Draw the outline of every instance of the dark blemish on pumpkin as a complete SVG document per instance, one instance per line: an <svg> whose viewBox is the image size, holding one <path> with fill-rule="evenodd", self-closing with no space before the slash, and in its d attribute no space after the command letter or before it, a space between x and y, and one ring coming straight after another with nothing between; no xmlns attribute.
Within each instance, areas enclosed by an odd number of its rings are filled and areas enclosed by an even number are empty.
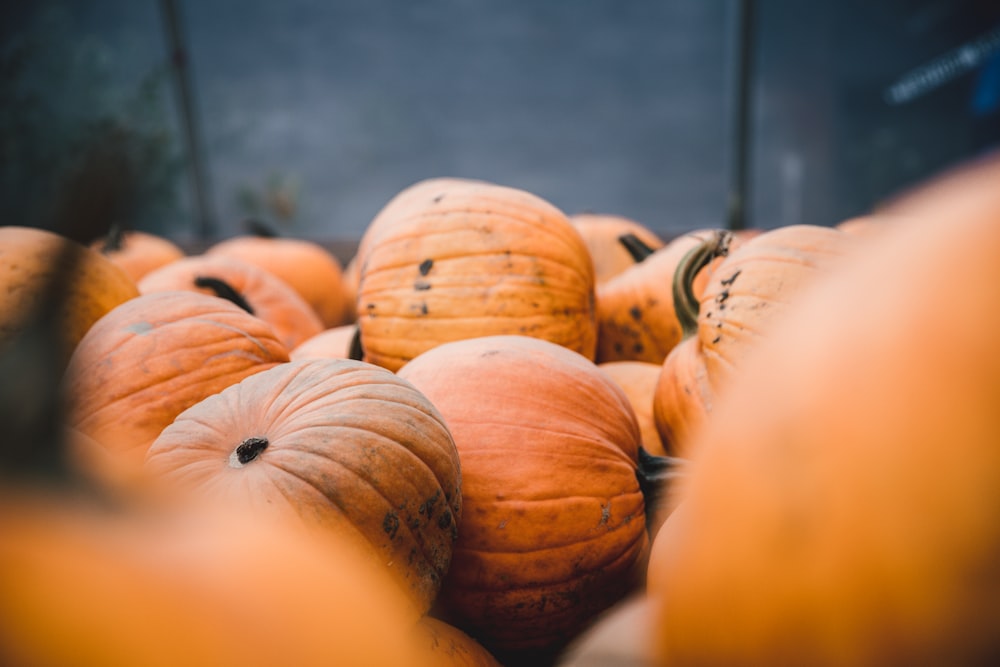
<svg viewBox="0 0 1000 667"><path fill-rule="evenodd" d="M382 527L385 533L392 539L394 539L400 524L398 516L395 512L391 511L384 516Z"/></svg>
<svg viewBox="0 0 1000 667"><path fill-rule="evenodd" d="M613 348L616 353L621 354L624 352L624 347L621 342L616 342L613 344Z"/></svg>
<svg viewBox="0 0 1000 667"><path fill-rule="evenodd" d="M422 276L426 276L432 268L433 264L433 259L426 259L419 265L418 270Z"/></svg>
<svg viewBox="0 0 1000 667"><path fill-rule="evenodd" d="M432 199L433 203L438 203L443 200L443 199L446 195L446 193L442 193L440 194L439 194Z"/></svg>
<svg viewBox="0 0 1000 667"><path fill-rule="evenodd" d="M230 456L230 466L237 468L241 467L256 459L267 447L269 443L267 439L262 437L251 437L242 441Z"/></svg>
<svg viewBox="0 0 1000 667"><path fill-rule="evenodd" d="M611 508L609 502L607 505L601 504L601 512L600 525L604 526L607 525L610 519L610 514Z"/></svg>
<svg viewBox="0 0 1000 667"><path fill-rule="evenodd" d="M481 353L479 357L486 357L493 356L499 354L500 354L501 351L497 349L490 349L492 350L487 350Z"/></svg>
<svg viewBox="0 0 1000 667"><path fill-rule="evenodd" d="M372 303L367 303L365 307L368 311L372 311L376 308L376 304Z"/></svg>
<svg viewBox="0 0 1000 667"><path fill-rule="evenodd" d="M720 304L724 304L727 299L729 298L730 294L728 289L725 289L717 295L715 300ZM720 305L720 308L725 306L724 305Z"/></svg>
<svg viewBox="0 0 1000 667"><path fill-rule="evenodd" d="M737 277L741 273L741 269L738 269L728 278L720 281L720 284L724 286L731 286Z"/></svg>
<svg viewBox="0 0 1000 667"><path fill-rule="evenodd" d="M635 320L641 320L642 316L642 312L640 308L636 306L634 306L629 309L629 313L631 317Z"/></svg>
<svg viewBox="0 0 1000 667"><path fill-rule="evenodd" d="M425 291L431 289L431 284L426 281L418 280L414 282L414 289L418 291Z"/></svg>
<svg viewBox="0 0 1000 667"><path fill-rule="evenodd" d="M712 344L716 344L720 342L721 340L721 335L717 335L712 341L711 340Z"/></svg>
<svg viewBox="0 0 1000 667"><path fill-rule="evenodd" d="M421 524L418 517L411 516L407 521L407 525L411 532L417 532L420 528Z"/></svg>
<svg viewBox="0 0 1000 667"><path fill-rule="evenodd" d="M411 565L416 561L418 555L415 549L411 549L408 554L407 561L408 564Z"/></svg>
<svg viewBox="0 0 1000 667"><path fill-rule="evenodd" d="M507 520L505 519L501 521L500 522L497 526L498 529L503 529L505 528L507 524Z"/></svg>
<svg viewBox="0 0 1000 667"><path fill-rule="evenodd" d="M141 322L137 322L125 327L125 331L137 335L145 335L154 329L153 324L143 321Z"/></svg>
<svg viewBox="0 0 1000 667"><path fill-rule="evenodd" d="M450 511L446 511L440 515L437 522L438 527L443 530L447 529L452 523L452 517Z"/></svg>
<svg viewBox="0 0 1000 667"><path fill-rule="evenodd" d="M421 504L418 509L418 513L430 517L433 513L437 504L441 497L441 490L434 492L434 495Z"/></svg>
<svg viewBox="0 0 1000 667"><path fill-rule="evenodd" d="M640 343L635 343L632 349L634 353L638 354L642 354L644 351L644 346Z"/></svg>

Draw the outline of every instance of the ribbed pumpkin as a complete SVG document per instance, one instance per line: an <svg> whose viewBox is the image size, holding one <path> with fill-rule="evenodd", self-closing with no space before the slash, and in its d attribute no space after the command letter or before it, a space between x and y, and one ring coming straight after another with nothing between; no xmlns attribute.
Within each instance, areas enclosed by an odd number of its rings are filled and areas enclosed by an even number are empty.
<svg viewBox="0 0 1000 667"><path fill-rule="evenodd" d="M120 268L111 261L83 245L52 231L18 226L2 226L0 230L0 288L3 292L3 307L0 313L0 346L9 344L44 307L56 306L57 310L51 315L57 323L54 354L60 367L64 366L75 347L95 322L113 308L139 295L135 282Z"/></svg>
<svg viewBox="0 0 1000 667"><path fill-rule="evenodd" d="M488 335L519 334L552 341L593 359L596 343L593 267L585 244L564 213L536 195L518 189L487 183L459 183L412 194L395 221L380 231L362 258L358 302L358 325L365 360L393 370L440 343Z"/></svg>
<svg viewBox="0 0 1000 667"><path fill-rule="evenodd" d="M305 239L240 235L217 242L205 250L205 256L223 256L242 260L264 269L280 278L290 286L313 308L325 328L340 326L349 320L347 297L343 283L343 268L338 259L319 243Z"/></svg>
<svg viewBox="0 0 1000 667"><path fill-rule="evenodd" d="M155 486L181 490L199 498L225 498L244 506L248 513L275 513L282 518L336 533L361 534L375 555L411 593L420 612L428 610L448 569L462 509L461 478L458 454L447 426L433 405L413 385L384 369L363 362L343 359L316 359L285 363L250 377L188 408L166 427L148 450L145 469Z"/></svg>
<svg viewBox="0 0 1000 667"><path fill-rule="evenodd" d="M115 228L106 237L93 241L90 245L91 249L99 252L122 269L132 280L137 282L149 272L186 256L185 250L171 240L161 235L139 230L122 230Z"/></svg>
<svg viewBox="0 0 1000 667"><path fill-rule="evenodd" d="M957 173L894 204L906 217L858 250L857 256L808 290L747 364L697 441L697 461L674 501L678 508L658 535L648 581L658 600L657 641L660 665L990 665L1000 657L1000 348L997 344L1000 295L1000 159Z"/></svg>
<svg viewBox="0 0 1000 667"><path fill-rule="evenodd" d="M832 268L859 243L856 237L832 228L815 225L793 225L770 230L749 239L727 254L712 272L702 294L696 297L691 286L700 264L715 258L711 248L719 239L710 239L687 255L677 274L674 302L687 337L695 337L696 343L675 346L663 362L663 369L654 398L654 416L665 447L676 455L690 456L684 436L703 422L713 401L742 363L743 359L766 335L773 322L779 319L805 285ZM695 355L701 359L670 359L676 355ZM678 415L683 419L681 423L673 421ZM674 404L678 400L687 405Z"/></svg>
<svg viewBox="0 0 1000 667"><path fill-rule="evenodd" d="M323 325L314 309L286 282L272 273L246 261L219 255L212 256L201 254L178 260L151 272L137 283L142 294L175 290L186 290L241 300L242 308L273 326L277 338L290 350L305 340L323 331Z"/></svg>
<svg viewBox="0 0 1000 667"><path fill-rule="evenodd" d="M594 264L596 282L598 286L632 266L643 260L650 254L665 245L664 241L647 226L633 219L618 215L599 213L578 213L569 217L571 222L584 239Z"/></svg>
<svg viewBox="0 0 1000 667"><path fill-rule="evenodd" d="M530 651L537 655L557 650L603 610L618 600L637 582L636 573L648 543L643 496L637 477L639 425L623 391L589 359L558 344L526 336L508 335L483 337L442 344L412 360L397 372L435 403L452 430L462 466L464 510L454 557L439 598L440 616L482 642L501 661L520 665Z"/></svg>
<svg viewBox="0 0 1000 667"><path fill-rule="evenodd" d="M345 542L306 535L287 526L216 507L187 512L128 508L94 508L78 497L45 495L6 488L0 502L0 662L6 666L61 665L116 667L270 667L275 665L384 667L409 664L419 645L411 641L412 609L397 587L363 555Z"/></svg>
<svg viewBox="0 0 1000 667"><path fill-rule="evenodd" d="M267 323L222 298L186 291L142 294L113 309L87 332L72 356L65 375L64 389L72 404L68 417L69 425L107 447L118 473L138 472L150 444L180 412L208 396L252 374L288 360L288 352Z"/></svg>

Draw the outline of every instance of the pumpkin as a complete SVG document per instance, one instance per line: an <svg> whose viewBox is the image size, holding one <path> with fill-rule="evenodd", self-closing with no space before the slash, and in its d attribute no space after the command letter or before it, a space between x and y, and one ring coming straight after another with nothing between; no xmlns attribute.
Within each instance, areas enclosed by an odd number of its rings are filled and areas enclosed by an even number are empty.
<svg viewBox="0 0 1000 667"><path fill-rule="evenodd" d="M642 261L656 250L664 246L664 241L654 232L644 224L620 215L594 213L579 213L569 217L571 222L584 239L594 265L596 283L598 286L632 266Z"/></svg>
<svg viewBox="0 0 1000 667"><path fill-rule="evenodd" d="M99 665L103 667L172 667L178 665L208 667L365 665L372 667L407 664L420 645L409 640L415 620L411 608L396 586L349 542L312 535L223 507L202 507L192 510L127 506L112 510L85 497L7 487L0 502L0 663L6 665Z"/></svg>
<svg viewBox="0 0 1000 667"><path fill-rule="evenodd" d="M667 454L659 435L653 415L653 396L661 371L661 365L649 362L631 361L617 361L597 364L599 368L611 377L624 391L637 418L640 429L642 447L651 454L661 456Z"/></svg>
<svg viewBox="0 0 1000 667"><path fill-rule="evenodd" d="M110 480L126 481L141 468L147 449L163 429L183 410L251 374L288 360L288 352L267 323L222 298L186 291L142 294L111 310L88 331L72 355L64 379L64 392L70 401L68 425L106 447L114 465L100 466L113 474ZM106 457L82 455L82 460L100 460Z"/></svg>
<svg viewBox="0 0 1000 667"><path fill-rule="evenodd" d="M289 350L325 329L316 312L295 290L280 278L266 270L242 260L221 256L211 256L203 254L184 258L147 274L137 285L142 294L165 291L186 290L232 299L250 313L267 322L273 327L276 335Z"/></svg>
<svg viewBox="0 0 1000 667"><path fill-rule="evenodd" d="M415 358L398 371L438 408L453 433L462 469L464 509L453 559L439 596L438 615L480 641L502 662L522 664L526 656L551 655L602 611L620 599L637 582L648 541L645 525L644 498L638 479L639 429L625 393L589 359L556 343L522 335L498 335L444 343Z"/></svg>
<svg viewBox="0 0 1000 667"><path fill-rule="evenodd" d="M332 328L347 323L349 319L347 301L348 297L343 286L343 268L338 259L320 244L309 240L286 237L269 237L249 235L240 235L216 242L205 250L205 256L220 256L238 259L262 268L280 278L296 291L315 311L324 328Z"/></svg>
<svg viewBox="0 0 1000 667"><path fill-rule="evenodd" d="M462 510L461 477L458 455L448 427L433 405L413 385L381 367L348 359L314 359L284 363L254 375L188 408L163 430L149 448L144 467L152 484L200 497L233 499L251 513L270 513L317 530L362 536L375 556L411 594L421 612L430 608L448 568Z"/></svg>
<svg viewBox="0 0 1000 667"><path fill-rule="evenodd" d="M396 220L378 233L363 258L358 295L358 324L364 360L396 371L407 361L441 343L481 336L506 334L525 335L558 343L593 360L596 343L593 267L585 243L564 214L552 204L523 190L487 183L462 183L413 194Z"/></svg>
<svg viewBox="0 0 1000 667"><path fill-rule="evenodd" d="M357 334L357 327L352 324L347 324L325 330L302 342L290 351L290 360L298 360L312 358L358 358L357 350L352 357L352 350Z"/></svg>
<svg viewBox="0 0 1000 667"><path fill-rule="evenodd" d="M61 372L75 347L95 322L113 308L137 296L139 292L135 283L123 270L106 258L79 243L53 231L19 226L2 226L0 230L0 283L4 296L2 313L0 317L0 346L8 345L36 319L48 317L56 324L50 328L55 362Z"/></svg>
<svg viewBox="0 0 1000 667"><path fill-rule="evenodd" d="M639 361L661 364L668 353L683 337L682 327L676 313L671 287L678 266L687 253L712 234L715 230L700 230L677 237L642 261L596 288L598 332L598 345L595 359L599 363L615 361ZM719 250L720 255L728 252L733 236L727 233L724 237L725 247ZM711 268L706 266L705 273Z"/></svg>
<svg viewBox="0 0 1000 667"><path fill-rule="evenodd" d="M716 258L716 249L726 241L718 237L706 240L703 245L691 250L677 270L674 301L686 337L695 337L696 343L675 346L663 361L663 370L654 395L654 418L666 449L683 458L691 455L685 435L705 421L717 396L740 367L743 359L759 342L807 284L834 268L858 243L858 238L833 228L814 225L793 225L773 229L754 236L726 254L713 270L701 295L696 297L690 285L703 264ZM700 359L676 358L683 355L695 355Z"/></svg>
<svg viewBox="0 0 1000 667"><path fill-rule="evenodd" d="M502 667L495 657L481 644L457 627L432 616L424 616L416 625L416 643L422 650L420 654L424 662L418 663L423 667Z"/></svg>
<svg viewBox="0 0 1000 667"><path fill-rule="evenodd" d="M558 658L555 667L639 667L656 665L652 646L652 604L650 598L640 591L630 595L603 613L594 623L578 636Z"/></svg>
<svg viewBox="0 0 1000 667"><path fill-rule="evenodd" d="M116 227L104 237L91 242L90 248L102 254L122 269L136 283L149 272L186 256L185 250L171 240L159 234L134 229L126 230Z"/></svg>
<svg viewBox="0 0 1000 667"><path fill-rule="evenodd" d="M996 159L944 177L894 203L891 216L903 215L841 266L809 288L747 362L697 440L691 470L671 501L677 506L658 534L650 562L649 586L656 599L655 645L660 665L994 665L1000 652L1000 499L1000 353L996 334L1000 325L1000 267L995 258L1000 249L1000 160Z"/></svg>

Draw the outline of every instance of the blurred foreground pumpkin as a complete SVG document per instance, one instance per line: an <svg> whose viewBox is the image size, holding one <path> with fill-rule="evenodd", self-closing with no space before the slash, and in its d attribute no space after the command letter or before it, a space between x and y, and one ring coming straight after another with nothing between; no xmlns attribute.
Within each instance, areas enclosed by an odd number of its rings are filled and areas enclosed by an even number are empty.
<svg viewBox="0 0 1000 667"><path fill-rule="evenodd" d="M1000 262L1000 159L947 176L905 197L881 215L905 216L874 237L850 260L807 290L746 364L695 444L695 459L674 500L676 507L657 536L650 562L648 583L657 600L656 647L662 665L871 665L988 665L1000 661L1000 345Z"/></svg>
<svg viewBox="0 0 1000 667"><path fill-rule="evenodd" d="M341 665L384 667L411 665L418 645L410 639L414 613L397 587L349 542L309 535L278 523L215 506L189 511L101 509L73 497L44 496L7 487L0 504L0 664L21 667L40 665L48 667L256 667Z"/></svg>

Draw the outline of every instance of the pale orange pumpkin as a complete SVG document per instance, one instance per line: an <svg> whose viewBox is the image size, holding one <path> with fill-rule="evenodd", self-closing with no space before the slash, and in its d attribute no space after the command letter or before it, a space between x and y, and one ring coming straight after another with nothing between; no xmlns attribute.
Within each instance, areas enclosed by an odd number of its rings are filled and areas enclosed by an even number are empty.
<svg viewBox="0 0 1000 667"><path fill-rule="evenodd" d="M657 601L655 645L660 665L992 665L1000 653L1000 429L1000 349L997 345L1000 295L1000 188L1000 159L951 174L895 202L891 215L905 216L857 250L857 254L807 290L746 363L697 440L691 471L673 499L676 508L657 537L650 563L649 586Z"/></svg>
<svg viewBox="0 0 1000 667"><path fill-rule="evenodd" d="M667 454L662 443L653 415L653 398L662 368L660 364L636 361L617 361L598 364L598 368L610 376L624 391L636 415L640 429L642 446L652 455L662 456Z"/></svg>
<svg viewBox="0 0 1000 667"><path fill-rule="evenodd" d="M290 360L298 360L311 358L356 358L359 354L356 350L352 356L352 346L357 336L357 328L353 323L325 330L303 341L290 351Z"/></svg>
<svg viewBox="0 0 1000 667"><path fill-rule="evenodd" d="M161 235L141 230L123 230L115 228L106 236L91 243L90 248L102 254L122 269L136 283L149 272L186 256L185 250L175 242Z"/></svg>
<svg viewBox="0 0 1000 667"><path fill-rule="evenodd" d="M647 226L635 220L620 215L597 213L578 213L568 217L586 243L594 265L596 285L600 285L632 266L642 261L656 250L664 246L664 241Z"/></svg>
<svg viewBox="0 0 1000 667"><path fill-rule="evenodd" d="M461 473L458 454L448 427L432 403L409 383L385 369L359 361L343 359L310 359L281 364L252 376L191 406L165 427L149 448L144 466L151 485L188 494L195 498L236 500L248 512L274 515L324 532L360 536L373 554L412 596L420 612L430 609L448 569L462 511Z"/></svg>

